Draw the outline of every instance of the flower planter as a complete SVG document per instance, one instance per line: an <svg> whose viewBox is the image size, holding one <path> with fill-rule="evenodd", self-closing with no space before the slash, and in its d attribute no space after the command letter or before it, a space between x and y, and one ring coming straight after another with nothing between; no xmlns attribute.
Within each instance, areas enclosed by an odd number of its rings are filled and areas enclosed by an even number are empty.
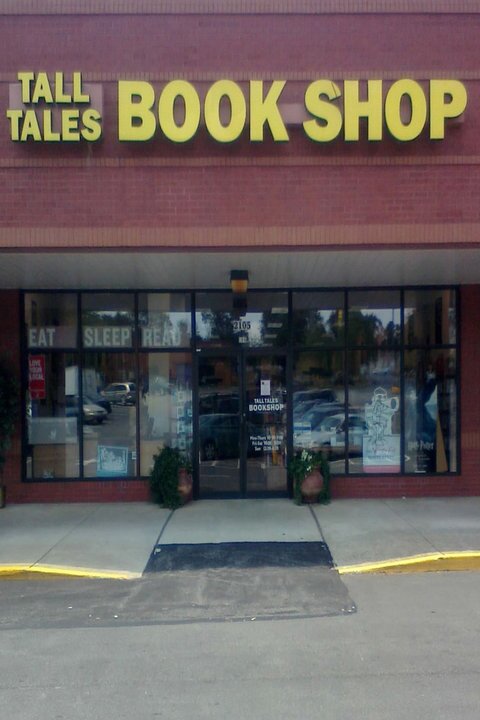
<svg viewBox="0 0 480 720"><path fill-rule="evenodd" d="M302 502L309 504L318 502L319 498L324 486L324 479L322 473L317 468L303 479L300 486L302 498Z"/></svg>
<svg viewBox="0 0 480 720"><path fill-rule="evenodd" d="M299 505L305 503L328 502L330 497L329 489L330 471L329 464L323 453L304 449L297 452L288 464L288 470L293 480L293 498L295 503Z"/></svg>
<svg viewBox="0 0 480 720"><path fill-rule="evenodd" d="M181 500L181 504L184 505L192 500L193 494L193 479L191 474L184 468L180 468L178 472L178 490Z"/></svg>

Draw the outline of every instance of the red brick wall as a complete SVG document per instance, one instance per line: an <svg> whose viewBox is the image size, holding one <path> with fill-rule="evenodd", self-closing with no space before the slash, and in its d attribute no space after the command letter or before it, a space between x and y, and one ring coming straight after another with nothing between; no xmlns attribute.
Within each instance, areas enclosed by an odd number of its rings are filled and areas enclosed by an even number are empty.
<svg viewBox="0 0 480 720"><path fill-rule="evenodd" d="M439 77L454 67L477 72L479 14L405 13L360 13L347 14L237 14L233 15L203 14L83 15L47 15L2 16L0 21L9 31L2 34L1 63L4 73L33 66L47 70L61 68L66 71L143 73L208 73L214 70L217 77L237 74L245 70L257 73L265 71L301 73L308 71L335 71L337 75L358 70L397 71L401 67L408 73L435 69ZM131 0L130 6L135 10L135 0Z"/></svg>
<svg viewBox="0 0 480 720"><path fill-rule="evenodd" d="M126 242L132 247L143 246L141 228L361 226L374 224L445 225L479 223L480 139L478 56L480 14L358 14L302 15L89 15L0 16L0 111L0 246L9 242L2 239L2 228L65 228L55 246L71 248L83 245L69 228L133 228ZM380 143L335 143L317 147L298 130L291 130L291 142L277 145L268 140L254 147L245 139L224 147L208 139L203 128L195 141L176 148L158 136L150 143L120 144L116 138L116 81L121 78L149 79L158 91L172 77L186 77L204 89L211 81L225 76L243 83L253 77L288 79L282 100L300 102L307 84L318 77L347 78L383 78L387 83L400 77L428 78L446 76L465 80L470 98L463 125L448 128L446 141L431 143L426 136L404 145L386 138ZM104 131L102 141L93 146L13 144L10 140L4 110L8 104L8 83L15 81L18 69L83 71L85 81L102 83L104 94ZM88 245L114 243L92 233ZM185 247L197 244L193 233L182 240ZM292 231L287 242L294 246L299 242ZM478 245L479 238L469 235L468 242ZM416 242L409 230L404 242ZM223 244L235 244L225 233ZM261 235L247 242L261 244Z"/></svg>
<svg viewBox="0 0 480 720"><path fill-rule="evenodd" d="M0 206L10 203L8 212L3 212L3 226L51 226L53 217L56 226L67 227L73 223L76 227L110 227L112 223L137 227L220 226L306 226L343 224L352 225L379 223L400 224L442 223L475 222L479 220L479 207L476 195L480 182L480 166L474 166L466 173L464 166L448 167L448 187L461 189L461 200L457 192L445 192L446 168L401 167L394 170L386 167L323 167L154 168L119 169L61 170L15 171L22 186L15 201L6 189L10 176L8 171L0 172ZM28 198L28 216L22 217L21 197ZM142 247L144 240L139 232L130 244ZM12 212L12 205L18 205L19 212ZM131 191L126 192L126 174ZM64 243L69 246L67 232Z"/></svg>
<svg viewBox="0 0 480 720"><path fill-rule="evenodd" d="M147 484L143 481L121 481L73 482L61 482L53 483L49 482L14 484L7 488L7 502L18 503L54 503L77 502L113 502L146 501L149 496Z"/></svg>

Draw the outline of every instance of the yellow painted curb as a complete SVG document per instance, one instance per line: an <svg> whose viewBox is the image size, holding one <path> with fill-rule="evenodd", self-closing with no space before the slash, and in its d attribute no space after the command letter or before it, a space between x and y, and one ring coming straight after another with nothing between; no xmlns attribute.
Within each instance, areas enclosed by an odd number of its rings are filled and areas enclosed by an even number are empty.
<svg viewBox="0 0 480 720"><path fill-rule="evenodd" d="M480 570L480 551L464 551L460 552L436 552L374 562L343 566L337 566L338 574L355 574L378 573L390 574L401 573L455 571Z"/></svg>
<svg viewBox="0 0 480 720"><path fill-rule="evenodd" d="M142 577L142 573L136 573L128 571L118 571L66 566L40 565L41 564L34 565L24 564L8 565L0 565L0 576L5 575L9 576L35 573L40 574L84 578L98 579L129 580L138 579Z"/></svg>
<svg viewBox="0 0 480 720"><path fill-rule="evenodd" d="M20 573L24 572L28 572L30 565L28 564L0 564L0 575L11 575Z"/></svg>

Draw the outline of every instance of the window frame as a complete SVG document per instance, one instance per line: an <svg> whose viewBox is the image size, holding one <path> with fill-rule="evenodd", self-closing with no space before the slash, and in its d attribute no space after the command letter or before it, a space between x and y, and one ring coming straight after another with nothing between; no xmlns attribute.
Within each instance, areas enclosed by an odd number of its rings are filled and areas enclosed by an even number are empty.
<svg viewBox="0 0 480 720"><path fill-rule="evenodd" d="M400 428L401 473L381 474L392 479L415 477L461 476L462 456L460 444L461 432L461 365L462 349L460 304L461 294L459 285L440 285L374 286L366 287L324 287L256 288L252 291L259 294L277 292L287 293L288 309L288 341L286 346L260 346L251 348L254 352L262 350L285 353L287 360L287 447L290 458L293 452L293 361L295 353L302 351L333 351L343 353L345 406L349 408L349 393L347 356L349 350L367 347L363 345L355 346L348 344L348 303L349 293L360 291L400 291L400 345L385 346L385 350L398 351L400 355ZM145 479L140 473L140 421L138 408L140 353L191 353L192 363L193 438L192 453L194 460L194 475L198 450L197 424L198 414L197 403L198 399L197 354L202 342L197 344L196 321L196 301L199 294L226 293L228 289L201 288L197 290L164 288L129 290L33 289L22 290L20 297L22 396L22 481L26 483L47 482L89 482L106 480L101 478L83 477L83 418L80 412L79 435L79 460L81 472L79 477L47 479L26 477L27 442L26 393L28 386L28 354L38 352L39 348L29 348L25 318L25 298L30 294L74 294L77 300L77 348L65 347L41 348L41 354L77 352L79 359L79 394L83 396L82 375L86 353L95 352L128 353L134 356L135 380L137 397L136 430L136 476L121 477L122 481ZM457 466L455 471L419 474L405 471L405 407L404 356L408 350L456 350L455 382L456 386L456 415L455 422L457 433L455 440ZM189 346L156 348L142 347L140 343L139 310L139 295L149 293L190 295L191 335ZM83 345L82 300L85 295L109 295L126 293L134 296L134 318L132 346L118 348L94 347L86 349ZM405 293L409 291L437 291L450 289L454 294L456 315L455 320L456 342L427 345L419 343L409 345L405 341ZM293 301L295 293L329 293L334 292L344 293L344 339L334 345L317 345L298 344L294 342L293 321ZM345 477L369 477L371 474L350 472L346 461ZM348 458L348 428L347 424L346 451Z"/></svg>

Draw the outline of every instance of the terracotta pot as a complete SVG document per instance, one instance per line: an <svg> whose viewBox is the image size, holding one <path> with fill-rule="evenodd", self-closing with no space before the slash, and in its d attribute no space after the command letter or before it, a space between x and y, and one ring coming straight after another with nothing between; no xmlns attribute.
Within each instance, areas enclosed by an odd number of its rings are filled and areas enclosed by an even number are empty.
<svg viewBox="0 0 480 720"><path fill-rule="evenodd" d="M301 493L303 502L308 503L313 503L318 501L319 496L323 489L324 482L323 477L319 469L316 469L307 476L304 479L301 484Z"/></svg>
<svg viewBox="0 0 480 720"><path fill-rule="evenodd" d="M178 475L178 490L180 495L182 506L192 500L193 492L193 482L192 475L188 473L185 468L180 468Z"/></svg>

